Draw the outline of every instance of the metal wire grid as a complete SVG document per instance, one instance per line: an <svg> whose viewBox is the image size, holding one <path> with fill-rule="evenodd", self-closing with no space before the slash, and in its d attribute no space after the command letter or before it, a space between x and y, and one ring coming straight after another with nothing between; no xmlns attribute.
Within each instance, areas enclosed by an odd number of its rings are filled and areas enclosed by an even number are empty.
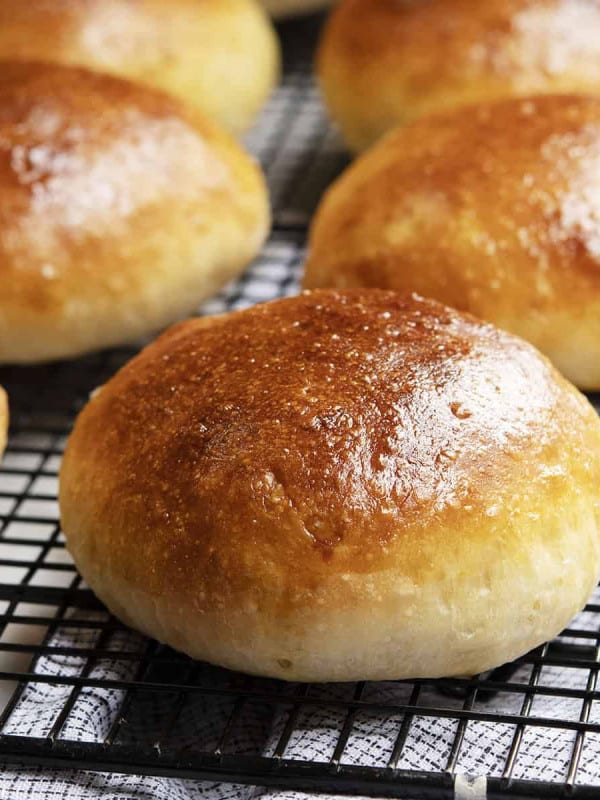
<svg viewBox="0 0 600 800"><path fill-rule="evenodd" d="M58 521L57 480L63 446L75 416L91 390L106 379L135 352L123 348L79 360L31 369L3 369L0 379L11 395L12 421L9 446L0 470L0 690L0 757L5 761L283 786L287 788L411 797L445 797L453 795L456 773L486 774L488 796L598 797L600 783L600 594L561 636L510 665L483 676L452 680L323 686L290 684L242 676L198 663L128 631L108 615L77 574L67 554ZM308 71L316 21L282 28L287 54L285 82L248 141L267 171L273 198L275 228L264 252L244 277L203 308L217 312L296 292L309 217L323 189L346 160L324 117Z"/></svg>

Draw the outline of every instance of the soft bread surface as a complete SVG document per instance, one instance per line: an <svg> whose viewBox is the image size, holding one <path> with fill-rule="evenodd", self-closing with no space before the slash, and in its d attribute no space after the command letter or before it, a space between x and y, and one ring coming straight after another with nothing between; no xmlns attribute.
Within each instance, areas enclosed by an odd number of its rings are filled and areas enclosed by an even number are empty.
<svg viewBox="0 0 600 800"><path fill-rule="evenodd" d="M8 403L7 397L5 392L0 386L0 459L2 456L5 449L7 440L8 422L9 418Z"/></svg>
<svg viewBox="0 0 600 800"><path fill-rule="evenodd" d="M600 389L600 99L562 96L545 96L534 99L505 101L424 119L390 134L346 171L327 193L313 221L305 283L308 288L363 286L415 291L477 315L527 339L548 355L567 377L584 389Z"/></svg>
<svg viewBox="0 0 600 800"><path fill-rule="evenodd" d="M269 224L268 198L260 170L229 136L169 96L122 80L60 65L5 63L0 66L0 358L0 362L31 362L72 356L94 349L119 344L156 331L194 310L200 302L240 272L261 247Z"/></svg>
<svg viewBox="0 0 600 800"><path fill-rule="evenodd" d="M262 4L267 10L273 16L277 19L292 16L297 16L315 12L331 6L334 0L261 0Z"/></svg>
<svg viewBox="0 0 600 800"><path fill-rule="evenodd" d="M364 149L389 129L426 114L478 102L539 93L600 93L600 0L378 0L344 0L333 13L324 34L318 58L318 70L327 105L352 150Z"/></svg>
<svg viewBox="0 0 600 800"><path fill-rule="evenodd" d="M77 421L67 447L60 478L61 517L68 545L85 580L116 615L136 628L198 658L243 671L298 680L357 680L477 673L521 654L557 633L584 604L599 576L600 421L587 401L528 344L431 301L408 295L369 290L315 292L211 319L197 319L177 325L140 354L95 395Z"/></svg>
<svg viewBox="0 0 600 800"><path fill-rule="evenodd" d="M279 47L271 23L254 0L95 0L1 0L0 5L0 59L43 60L81 66L131 79L174 94L237 134L247 128L276 83L279 72Z"/></svg>

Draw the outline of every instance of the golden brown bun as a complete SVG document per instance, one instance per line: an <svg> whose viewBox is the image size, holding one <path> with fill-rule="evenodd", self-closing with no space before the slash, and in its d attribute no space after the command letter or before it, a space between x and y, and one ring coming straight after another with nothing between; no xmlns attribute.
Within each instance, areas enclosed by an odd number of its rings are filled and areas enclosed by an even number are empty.
<svg viewBox="0 0 600 800"><path fill-rule="evenodd" d="M3 63L0 70L0 362L31 362L66 357L124 342L152 332L193 311L200 302L241 271L260 248L268 229L269 213L265 183L256 165L232 140L194 112L187 113L174 98L119 79L59 65Z"/></svg>
<svg viewBox="0 0 600 800"><path fill-rule="evenodd" d="M537 99L507 101L424 119L389 135L348 169L326 195L313 223L304 285L309 288L363 286L419 292L490 321L533 342L573 382L585 389L600 389L600 99L544 96Z"/></svg>
<svg viewBox="0 0 600 800"><path fill-rule="evenodd" d="M316 12L331 6L334 0L261 0L262 4L272 16L278 19L291 16L296 16Z"/></svg>
<svg viewBox="0 0 600 800"><path fill-rule="evenodd" d="M388 291L314 292L212 319L191 320L170 330L132 361L95 395L80 416L68 444L60 478L61 515L68 546L86 581L117 616L136 628L198 658L243 671L298 680L384 679L475 673L519 655L557 633L584 604L599 576L600 421L588 402L528 344L432 301Z"/></svg>
<svg viewBox="0 0 600 800"><path fill-rule="evenodd" d="M590 0L344 0L331 17L324 34L318 58L318 70L327 105L352 150L363 150L389 129L426 114L478 102L539 93L600 93L600 1Z"/></svg>
<svg viewBox="0 0 600 800"><path fill-rule="evenodd" d="M270 22L254 0L89 0L1 0L0 5L0 59L43 60L81 66L137 81L174 94L237 134L247 128L275 85L279 72L279 46Z"/></svg>
<svg viewBox="0 0 600 800"><path fill-rule="evenodd" d="M0 459L2 456L6 446L9 415L7 395L0 386Z"/></svg>

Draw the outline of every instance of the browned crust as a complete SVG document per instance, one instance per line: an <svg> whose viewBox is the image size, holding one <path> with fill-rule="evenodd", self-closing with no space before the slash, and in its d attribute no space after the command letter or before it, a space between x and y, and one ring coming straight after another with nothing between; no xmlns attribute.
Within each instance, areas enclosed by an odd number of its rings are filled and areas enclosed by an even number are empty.
<svg viewBox="0 0 600 800"><path fill-rule="evenodd" d="M529 339L552 359L573 380L587 388L599 388L600 227L600 99L569 96L546 96L484 105L421 120L391 134L358 161L330 188L314 219L304 286L371 286L422 293L493 322Z"/></svg>
<svg viewBox="0 0 600 800"><path fill-rule="evenodd" d="M520 562L531 547L542 545L537 521L552 496L557 507L546 512L561 519L573 494L592 498L590 514L597 514L597 488L600 477L600 424L590 405L527 344L428 300L376 291L323 292L275 302L207 322L189 321L168 332L116 375L90 402L77 421L61 470L60 509L68 543L87 578L97 572L104 583L126 586L192 616L218 612L223 621L245 609L258 626L276 618L285 627L319 615L323 602L329 612L344 612L365 602L364 582L390 572L418 585L431 581L462 546L489 553L497 549Z"/></svg>
<svg viewBox="0 0 600 800"><path fill-rule="evenodd" d="M596 0L488 0L476 3L465 0L344 0L332 14L319 51L318 69L328 105L353 149L362 149L392 127L430 113L468 104L536 93L577 92L597 93L600 87L600 3Z"/></svg>
<svg viewBox="0 0 600 800"><path fill-rule="evenodd" d="M0 74L0 361L27 361L66 356L150 333L193 309L201 300L244 268L262 243L268 224L268 203L263 179L257 166L225 133L175 99L127 81L77 68L39 63L4 62Z"/></svg>
<svg viewBox="0 0 600 800"><path fill-rule="evenodd" d="M279 67L279 48L275 33L264 11L252 0L84 0L32 0L26 4L19 0L4 0L0 5L0 59L39 60L83 67L129 79L171 93L236 133L246 129L276 83Z"/></svg>

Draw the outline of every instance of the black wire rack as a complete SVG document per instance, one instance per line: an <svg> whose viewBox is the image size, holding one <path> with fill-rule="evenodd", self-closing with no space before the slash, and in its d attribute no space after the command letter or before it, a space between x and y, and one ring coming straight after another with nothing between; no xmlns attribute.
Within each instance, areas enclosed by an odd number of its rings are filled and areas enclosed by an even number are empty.
<svg viewBox="0 0 600 800"><path fill-rule="evenodd" d="M58 520L57 479L63 446L76 415L90 392L133 355L134 349L120 349L72 362L27 369L3 369L0 376L11 397L12 419L8 450L0 468L0 760L8 770L14 764L206 780L300 790L411 798L464 796L481 797L560 797L597 798L600 794L600 594L556 640L489 674L450 680L324 685L300 685L243 676L195 662L127 630L102 607L77 574L65 548ZM262 255L242 278L205 306L204 312L217 312L296 292L310 216L324 188L346 163L345 154L327 123L310 75L311 54L320 21L316 18L281 27L286 57L284 83L248 140L269 177L274 209L274 230Z"/></svg>

